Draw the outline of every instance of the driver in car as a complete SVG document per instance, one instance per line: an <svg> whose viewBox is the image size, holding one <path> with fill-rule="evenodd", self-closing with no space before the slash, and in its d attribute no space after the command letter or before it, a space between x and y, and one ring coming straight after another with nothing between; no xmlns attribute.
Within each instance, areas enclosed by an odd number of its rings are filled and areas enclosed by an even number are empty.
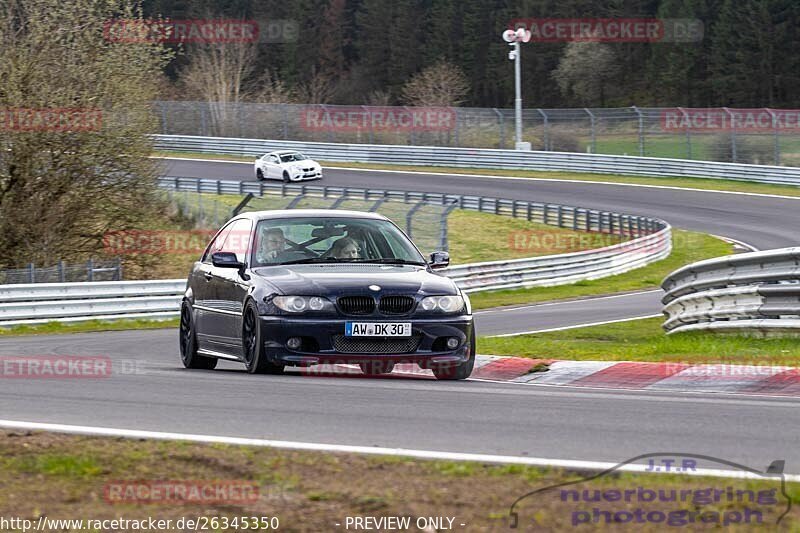
<svg viewBox="0 0 800 533"><path fill-rule="evenodd" d="M283 231L279 228L270 228L262 234L259 245L259 249L256 258L259 263L275 262L278 257L286 251L286 240Z"/></svg>

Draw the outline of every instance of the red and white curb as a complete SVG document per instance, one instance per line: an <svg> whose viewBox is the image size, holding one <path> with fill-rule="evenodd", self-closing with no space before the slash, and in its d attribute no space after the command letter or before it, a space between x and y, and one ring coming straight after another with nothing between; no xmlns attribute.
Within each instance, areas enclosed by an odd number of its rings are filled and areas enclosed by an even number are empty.
<svg viewBox="0 0 800 533"><path fill-rule="evenodd" d="M542 385L678 392L705 392L791 396L800 396L800 368L781 366L636 362L596 361L573 361L478 355L471 379ZM357 365L322 365L301 370L306 375L362 375ZM429 370L424 370L413 364L398 364L390 377L414 377L428 379L433 377Z"/></svg>

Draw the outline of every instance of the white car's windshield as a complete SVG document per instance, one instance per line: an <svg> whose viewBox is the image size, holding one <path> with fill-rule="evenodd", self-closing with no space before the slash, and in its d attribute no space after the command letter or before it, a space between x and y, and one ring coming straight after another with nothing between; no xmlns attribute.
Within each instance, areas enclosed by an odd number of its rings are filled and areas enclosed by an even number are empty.
<svg viewBox="0 0 800 533"><path fill-rule="evenodd" d="M394 224L385 220L361 218L339 218L331 219L311 217L307 218L272 219L262 220L257 226L252 265L257 266L310 262L350 262L425 265L424 259L416 248Z"/></svg>
<svg viewBox="0 0 800 533"><path fill-rule="evenodd" d="M280 156L281 162L285 163L289 162L293 162L302 161L308 159L302 153L296 152L297 153L281 154Z"/></svg>

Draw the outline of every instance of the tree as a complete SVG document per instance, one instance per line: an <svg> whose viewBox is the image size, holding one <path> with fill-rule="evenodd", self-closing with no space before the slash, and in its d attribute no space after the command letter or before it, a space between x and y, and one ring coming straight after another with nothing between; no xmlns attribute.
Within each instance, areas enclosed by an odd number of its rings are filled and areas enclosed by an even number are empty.
<svg viewBox="0 0 800 533"><path fill-rule="evenodd" d="M180 71L180 81L189 95L207 102L211 119L212 130L215 135L226 136L232 135L237 129L242 118L238 116L236 104L242 101L248 93L244 83L254 73L257 54L257 43L240 41L238 42L198 44L186 47L190 63Z"/></svg>
<svg viewBox="0 0 800 533"><path fill-rule="evenodd" d="M424 69L413 76L403 87L401 93L402 100L408 105L415 106L457 106L463 103L465 97L469 92L469 84L462 70L444 60L440 61Z"/></svg>
<svg viewBox="0 0 800 533"><path fill-rule="evenodd" d="M596 105L605 106L609 85L619 73L619 69L614 52L610 46L602 43L592 42L570 42L565 48L564 53L553 75L561 91L562 95L582 105Z"/></svg>
<svg viewBox="0 0 800 533"><path fill-rule="evenodd" d="M110 231L139 228L156 217L163 206L155 182L159 165L149 157L153 148L150 135L158 130L158 119L150 112L150 102L157 96L158 80L170 55L160 45L146 42L127 42L104 36L104 23L117 19L132 20L140 17L129 0L5 0L0 3L0 205L0 268L28 263L51 264L60 259L78 261L103 250L103 236ZM20 115L44 117L48 112L50 119L22 126ZM89 118L81 123L64 121L70 116Z"/></svg>

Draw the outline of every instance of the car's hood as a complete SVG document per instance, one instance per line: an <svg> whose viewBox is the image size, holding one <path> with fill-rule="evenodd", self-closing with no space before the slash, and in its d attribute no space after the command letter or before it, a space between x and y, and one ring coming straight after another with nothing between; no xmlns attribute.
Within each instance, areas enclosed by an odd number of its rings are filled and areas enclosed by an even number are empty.
<svg viewBox="0 0 800 533"><path fill-rule="evenodd" d="M326 264L322 265L296 265L255 268L253 272L273 285L281 292L288 295L320 295L363 294L367 293L380 294L457 294L457 289L454 282L448 278L428 272L424 267L407 265L345 264ZM369 287L373 285L380 287L377 291Z"/></svg>
<svg viewBox="0 0 800 533"><path fill-rule="evenodd" d="M305 167L312 166L316 166L319 164L315 161L310 159L305 159L307 160L295 161L294 161L282 163L283 166L288 166L297 165Z"/></svg>

